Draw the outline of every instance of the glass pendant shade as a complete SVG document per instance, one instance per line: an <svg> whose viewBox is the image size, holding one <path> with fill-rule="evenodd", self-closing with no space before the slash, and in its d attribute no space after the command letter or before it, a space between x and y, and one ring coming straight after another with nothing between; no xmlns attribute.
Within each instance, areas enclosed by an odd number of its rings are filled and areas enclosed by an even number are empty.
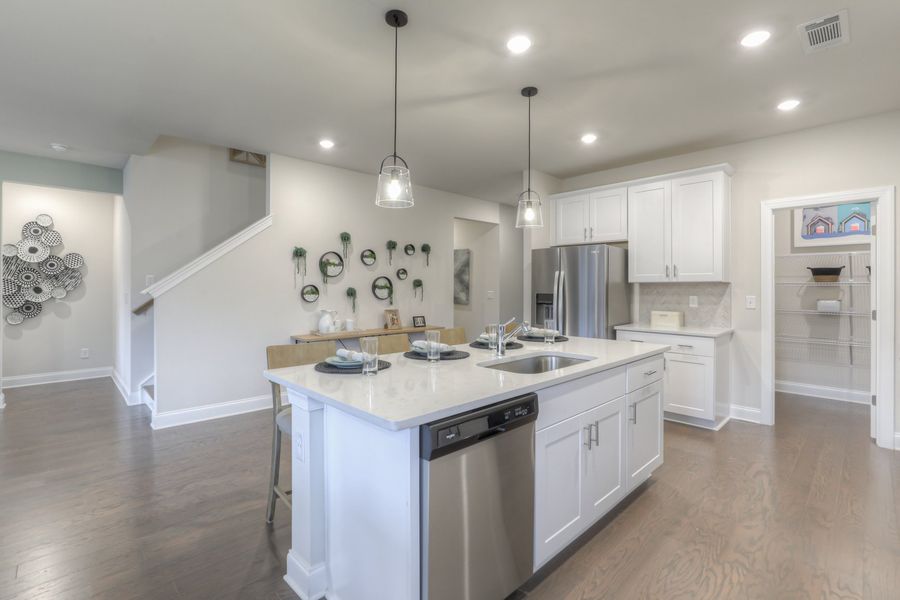
<svg viewBox="0 0 900 600"><path fill-rule="evenodd" d="M527 190L519 195L517 206L516 228L536 228L543 227L542 202L539 194L532 190Z"/></svg>
<svg viewBox="0 0 900 600"><path fill-rule="evenodd" d="M408 208L414 205L409 169L405 166L399 165L384 165L381 169L378 180L375 202L377 206L387 208Z"/></svg>

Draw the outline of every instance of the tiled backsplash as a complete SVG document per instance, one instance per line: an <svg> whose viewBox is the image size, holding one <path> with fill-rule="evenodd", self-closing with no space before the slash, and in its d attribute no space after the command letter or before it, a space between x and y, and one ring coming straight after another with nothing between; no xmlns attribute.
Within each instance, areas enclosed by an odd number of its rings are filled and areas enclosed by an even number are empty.
<svg viewBox="0 0 900 600"><path fill-rule="evenodd" d="M639 309L638 322L649 324L652 310L680 311L684 313L684 326L731 327L731 283L645 283L639 285ZM689 296L698 296L698 307L694 308L689 307Z"/></svg>

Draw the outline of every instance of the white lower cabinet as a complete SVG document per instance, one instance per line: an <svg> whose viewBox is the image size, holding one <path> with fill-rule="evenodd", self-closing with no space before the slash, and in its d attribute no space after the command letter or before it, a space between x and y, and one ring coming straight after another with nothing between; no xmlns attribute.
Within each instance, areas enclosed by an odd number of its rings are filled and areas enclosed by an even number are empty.
<svg viewBox="0 0 900 600"><path fill-rule="evenodd" d="M665 411L708 420L715 419L715 394L713 358L709 357L669 352L665 355L666 364L665 377L667 392L666 396Z"/></svg>
<svg viewBox="0 0 900 600"><path fill-rule="evenodd" d="M619 503L633 487L647 478L662 462L662 384L659 380L628 395L624 367L619 374L602 374L585 378L585 383L572 382L559 387L565 391L555 395L539 394L539 428L535 437L535 571ZM637 410L637 421L633 422L628 416ZM584 405L587 397L591 398L592 408ZM646 363L651 366L660 361L656 358ZM553 424L547 422L547 417L552 415ZM581 411L571 416L571 410ZM590 385L591 377L598 378Z"/></svg>

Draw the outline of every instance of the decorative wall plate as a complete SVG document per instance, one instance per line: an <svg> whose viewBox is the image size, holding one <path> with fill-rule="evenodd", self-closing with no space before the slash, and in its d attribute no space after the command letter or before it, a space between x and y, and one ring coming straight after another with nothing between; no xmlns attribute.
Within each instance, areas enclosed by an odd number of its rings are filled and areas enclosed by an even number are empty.
<svg viewBox="0 0 900 600"><path fill-rule="evenodd" d="M374 265L377 259L377 256L374 250L370 249L366 249L361 252L360 257L361 262L366 266L370 266Z"/></svg>
<svg viewBox="0 0 900 600"><path fill-rule="evenodd" d="M52 287L44 282L38 282L30 286L22 288L21 292L25 297L27 301L38 303L44 302L50 299Z"/></svg>
<svg viewBox="0 0 900 600"><path fill-rule="evenodd" d="M16 281L23 286L28 286L40 280L40 274L36 270L26 267L21 269L20 269L16 277Z"/></svg>
<svg viewBox="0 0 900 600"><path fill-rule="evenodd" d="M20 313L16 311L14 311L7 314L6 319L7 322L12 325L17 325L21 324L24 320L24 316Z"/></svg>
<svg viewBox="0 0 900 600"><path fill-rule="evenodd" d="M3 277L6 278L14 279L25 263L19 260L17 256L2 256L3 272Z"/></svg>
<svg viewBox="0 0 900 600"><path fill-rule="evenodd" d="M54 287L62 287L69 292L73 290L81 284L83 277L81 271L74 269L66 269L51 279L51 284Z"/></svg>
<svg viewBox="0 0 900 600"><path fill-rule="evenodd" d="M396 275L399 280L403 280L407 279L408 275L408 273L406 269L405 268L401 268L397 270Z"/></svg>
<svg viewBox="0 0 900 600"><path fill-rule="evenodd" d="M53 220L51 216L46 214L40 214L35 218L35 222L42 227L47 228L51 228L53 225Z"/></svg>
<svg viewBox="0 0 900 600"><path fill-rule="evenodd" d="M311 284L309 284L302 287L300 295L302 300L308 303L312 303L318 300L320 293L318 287Z"/></svg>
<svg viewBox="0 0 900 600"><path fill-rule="evenodd" d="M17 256L18 252L18 247L14 244L4 244L2 247L2 255L5 257L13 257Z"/></svg>
<svg viewBox="0 0 900 600"><path fill-rule="evenodd" d="M64 287L53 287L51 290L51 296L55 299L62 299L66 297L68 293Z"/></svg>
<svg viewBox="0 0 900 600"><path fill-rule="evenodd" d="M42 312L42 304L28 301L25 301L17 310L24 318L29 319L35 317Z"/></svg>
<svg viewBox="0 0 900 600"><path fill-rule="evenodd" d="M22 238L35 238L39 239L45 232L47 230L35 221L32 221L25 224L22 229Z"/></svg>
<svg viewBox="0 0 900 600"><path fill-rule="evenodd" d="M60 233L54 230L49 230L44 232L40 239L45 244L50 247L54 247L62 244L62 237Z"/></svg>
<svg viewBox="0 0 900 600"><path fill-rule="evenodd" d="M9 294L3 294L3 304L8 308L14 309L19 307L23 305L26 301L25 296L20 292L16 292Z"/></svg>
<svg viewBox="0 0 900 600"><path fill-rule="evenodd" d="M319 260L319 270L325 280L339 276L342 272L344 268L344 264L342 256L338 253L333 251L329 251L322 255Z"/></svg>
<svg viewBox="0 0 900 600"><path fill-rule="evenodd" d="M69 253L64 255L62 259L66 267L71 269L75 269L79 268L84 265L84 259L82 255L77 253Z"/></svg>
<svg viewBox="0 0 900 600"><path fill-rule="evenodd" d="M415 255L416 249L415 245L411 244L406 244L404 247L404 253L409 256Z"/></svg>
<svg viewBox="0 0 900 600"><path fill-rule="evenodd" d="M34 263L41 262L50 255L50 248L38 238L29 238L21 239L17 244L17 255L20 260L29 263Z"/></svg>
<svg viewBox="0 0 900 600"><path fill-rule="evenodd" d="M62 260L58 256L50 255L38 265L41 272L48 275L54 275L62 271L65 267Z"/></svg>
<svg viewBox="0 0 900 600"><path fill-rule="evenodd" d="M3 278L3 295L11 294L19 291L20 286L14 279Z"/></svg>
<svg viewBox="0 0 900 600"><path fill-rule="evenodd" d="M380 300L388 300L392 298L393 294L393 285L391 280L387 277L383 276L379 276L372 282L372 292L375 297Z"/></svg>

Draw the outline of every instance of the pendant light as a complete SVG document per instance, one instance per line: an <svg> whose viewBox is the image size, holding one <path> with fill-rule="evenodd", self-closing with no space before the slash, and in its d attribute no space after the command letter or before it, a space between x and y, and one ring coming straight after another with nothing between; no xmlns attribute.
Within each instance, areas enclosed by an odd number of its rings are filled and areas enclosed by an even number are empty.
<svg viewBox="0 0 900 600"><path fill-rule="evenodd" d="M542 205L540 195L535 191L531 189L531 99L539 93L536 87L529 86L522 89L521 94L528 99L528 148L527 187L518 197L516 223L516 228L538 228L543 227Z"/></svg>
<svg viewBox="0 0 900 600"><path fill-rule="evenodd" d="M376 194L375 204L380 207L391 208L408 208L414 205L409 169L405 160L397 154L397 90L398 68L398 30L407 24L408 20L407 14L400 10L390 10L385 15L385 20L389 26L393 27L395 32L394 67L394 116L393 139L393 152L382 161L380 168Z"/></svg>

